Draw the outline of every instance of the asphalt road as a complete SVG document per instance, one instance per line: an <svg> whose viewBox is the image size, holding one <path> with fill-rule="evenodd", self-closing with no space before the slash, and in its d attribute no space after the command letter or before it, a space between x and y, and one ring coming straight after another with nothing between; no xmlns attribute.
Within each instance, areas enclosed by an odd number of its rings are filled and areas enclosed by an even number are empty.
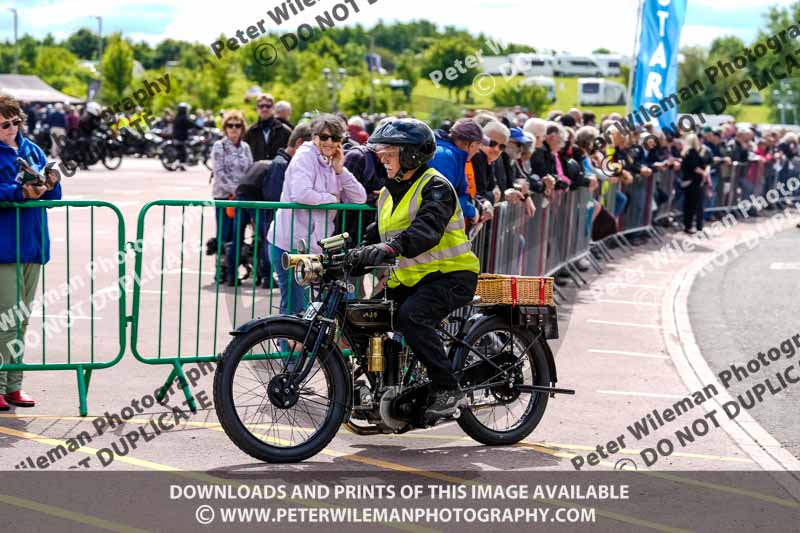
<svg viewBox="0 0 800 533"><path fill-rule="evenodd" d="M695 282L689 303L690 317L697 342L711 369L716 373L729 370L732 363L743 367L750 360L800 333L800 300L800 254L800 229L789 229L769 239L763 239L755 249L751 250L746 246L741 247L738 257L729 254L731 260ZM797 422L797 407L800 403L800 385L790 385L773 396L768 390L762 402L757 403L749 412L757 421L795 456L800 458L800 426ZM775 373L798 360L787 356L792 354L787 345L786 353L776 362L761 368L739 382L734 376L729 392L733 395L743 394L755 384L769 378L775 388L781 387ZM795 347L800 354L800 347Z"/></svg>

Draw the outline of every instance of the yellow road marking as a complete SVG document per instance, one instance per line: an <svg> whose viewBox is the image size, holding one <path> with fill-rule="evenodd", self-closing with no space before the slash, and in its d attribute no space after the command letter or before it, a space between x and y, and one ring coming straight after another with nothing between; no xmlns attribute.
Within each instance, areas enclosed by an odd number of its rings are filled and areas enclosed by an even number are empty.
<svg viewBox="0 0 800 533"><path fill-rule="evenodd" d="M400 472L408 473L431 479L464 485L480 485L481 483L452 476L439 472L422 470L415 467L373 458L365 457L325 448L319 454L337 458L347 460ZM635 525L669 533L685 533L690 530L671 527L614 512L610 512L594 507L596 513L600 516ZM554 506L581 509L586 509L584 506L560 500L542 499L534 499L533 501L543 502ZM225 431L221 428L209 428L215 431Z"/></svg>
<svg viewBox="0 0 800 533"><path fill-rule="evenodd" d="M147 533L147 530L135 528L88 515L41 503L4 494L0 494L0 503L4 503L10 505L23 508L34 511L101 529L123 533ZM8 526L13 529L12 525Z"/></svg>
<svg viewBox="0 0 800 533"><path fill-rule="evenodd" d="M154 470L170 472L176 475L198 481L215 484L244 485L240 482L216 477L207 474L193 472L149 461L128 457L116 457L115 460ZM46 507L50 510L50 514L83 523L88 523L83 520L94 520L100 523L114 524L101 519L25 500L18 499L19 506L42 512L47 512ZM34 441L54 447L59 445L66 446L66 442L31 433L11 429L0 426L0 432L16 437ZM438 530L403 523L397 524L392 523L383 525L417 533L439 533ZM288 499L284 501L319 508L337 508L338 506L307 500ZM80 452L91 455L99 451L94 448L84 446L71 453ZM145 531L136 529L121 525L115 525L123 529L113 529L125 533L136 533ZM194 423L209 426L217 426L209 428L217 431L224 431L219 424ZM0 494L0 502L5 502L4 496ZM55 515L56 511L62 511L61 515ZM8 501L7 503L14 504L14 502Z"/></svg>
<svg viewBox="0 0 800 533"><path fill-rule="evenodd" d="M752 460L747 458L679 452L674 452L670 457L678 457L711 460L726 462L735 462L747 464L755 464ZM587 451L594 451L595 447L582 445L545 442L530 442L524 441L525 447L534 446L551 450L557 449ZM461 435L455 436L408 433L398 435L390 434L384 436L416 439L443 440L453 440L474 441L469 437ZM66 416L62 417L49 415L28 415L0 414L0 418L36 418L46 420L82 421L91 420L98 417L82 417ZM221 428L221 424L217 422L208 422L186 421L182 425L212 429ZM625 449L619 451L618 454L639 455L642 450ZM128 423L144 424L148 423L153 419L131 418ZM576 455L573 454L552 455L570 459ZM281 429L291 429L291 426L277 425ZM249 427L261 427L265 424L251 425ZM302 428L304 429L313 431L313 428ZM542 453L550 453L542 449Z"/></svg>
<svg viewBox="0 0 800 533"><path fill-rule="evenodd" d="M792 501L727 486L698 481L669 474L663 474L657 471L641 470L636 470L637 473L657 477L678 483L704 487L713 490L750 497L759 500L791 508L800 508L800 504ZM369 465L455 483L473 483L436 472L429 472L413 467L391 462L339 452L325 448L320 454ZM560 452L553 449L554 444L530 443L523 441L511 446L526 448L559 458L571 459L577 455L567 452ZM149 465L170 471L183 471L179 469L127 457L123 457L128 461L122 461L146 468L154 468ZM221 432L225 432L219 423L195 422L188 421L183 424ZM63 444L59 441L36 435L23 432L16 432L20 434L33 435L32 440L43 442L48 441ZM444 440L455 440L447 436L418 434L414 437ZM49 417L45 415L31 415L34 417L48 419L68 419L86 420L82 417ZM131 419L127 422L149 423L150 419ZM616 464L606 461L600 461L600 464L613 469ZM5 414L0 416L0 418L26 418L21 416ZM0 426L0 432L15 431ZM659 524L653 524L655 529L666 527ZM84 446L81 450L93 450ZM459 437L466 440L472 440L467 437ZM554 502L555 506L563 503ZM595 448L585 447L591 450Z"/></svg>
<svg viewBox="0 0 800 533"><path fill-rule="evenodd" d="M0 432L9 435L34 441L54 447L61 446L67 447L67 442L23 431L20 431L0 426ZM144 460L134 458L127 456L124 457L116 456L115 460L121 462L154 470L163 471L175 471L180 469ZM92 447L84 446L71 453L79 452L90 455L95 455L99 450Z"/></svg>

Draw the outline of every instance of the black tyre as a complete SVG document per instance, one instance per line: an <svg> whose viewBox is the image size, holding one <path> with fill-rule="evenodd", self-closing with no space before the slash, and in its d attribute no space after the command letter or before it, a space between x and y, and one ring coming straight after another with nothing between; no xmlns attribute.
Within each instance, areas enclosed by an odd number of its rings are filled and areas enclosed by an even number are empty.
<svg viewBox="0 0 800 533"><path fill-rule="evenodd" d="M291 357L262 358L267 354L287 354L289 345L299 346L306 334L306 326L289 322L280 322L262 326L234 339L226 349L215 375L214 386L215 409L225 432L240 449L254 458L270 463L290 463L303 461L319 453L333 438L344 420L349 399L347 383L348 375L343 359L334 352L319 355L307 378L301 383L298 398L291 407L280 406L272 386L287 372ZM257 360L244 358L249 354L263 357Z"/></svg>
<svg viewBox="0 0 800 533"><path fill-rule="evenodd" d="M510 386L499 386L467 393L471 404L469 409L463 409L457 421L464 432L478 442L488 445L508 445L516 443L528 436L541 421L549 399L547 393L522 391ZM520 328L510 328L504 319L495 317L480 324L466 335L464 342L488 357L504 352L504 356L493 359L503 368L508 371L509 381L515 385L528 385L551 386L550 368L546 356L543 335L538 339L532 331ZM476 355L470 352L464 359L464 368L482 360ZM493 382L498 379L499 372L492 370Z"/></svg>
<svg viewBox="0 0 800 533"><path fill-rule="evenodd" d="M163 147L160 156L160 160L164 168L169 171L175 171L179 168L180 164L179 156L178 151L176 147L172 145L168 145Z"/></svg>
<svg viewBox="0 0 800 533"><path fill-rule="evenodd" d="M123 157L122 152L123 150L121 146L110 144L106 145L106 152L102 158L102 164L109 170L117 170L121 165Z"/></svg>

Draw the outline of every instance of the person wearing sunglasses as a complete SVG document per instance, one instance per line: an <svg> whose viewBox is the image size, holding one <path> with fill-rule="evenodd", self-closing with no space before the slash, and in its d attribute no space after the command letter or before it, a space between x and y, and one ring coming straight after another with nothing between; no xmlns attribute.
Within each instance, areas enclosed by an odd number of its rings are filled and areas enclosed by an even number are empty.
<svg viewBox="0 0 800 533"><path fill-rule="evenodd" d="M222 122L224 137L216 142L212 147L211 156L213 172L213 185L212 192L214 200L234 200L239 183L253 163L253 159L249 145L241 139L246 127L246 122L242 112L238 110L231 110L226 113ZM227 249L227 269L223 273L224 280L231 286L235 285L237 268L233 267L235 263L235 246L226 246L226 244L234 242L234 234L236 222L225 213L225 209L219 207L216 211L217 221L217 237L222 244L220 246L223 251ZM238 222L243 234L247 220L243 219Z"/></svg>
<svg viewBox="0 0 800 533"><path fill-rule="evenodd" d="M50 260L49 235L46 210L42 208L0 208L0 316L13 317L10 321L3 321L0 325L0 369L6 364L22 362L25 335L28 323L28 314L19 313L19 309L29 309L35 294L42 266ZM40 173L48 163L41 148L23 136L21 132L25 124L23 112L19 102L7 95L0 95L0 202L23 202L61 199L61 186L54 175L48 175L46 183L40 186L31 184L23 185L16 180L21 172L16 158L21 158ZM0 371L0 411L9 410L9 404L21 407L32 407L36 404L32 397L22 390L22 371Z"/></svg>
<svg viewBox="0 0 800 533"><path fill-rule="evenodd" d="M280 203L296 203L314 206L340 203L365 204L367 197L364 187L345 166L343 145L346 129L344 121L336 115L320 114L311 123L312 140L299 147L286 170ZM340 232L341 228L335 225L336 210L303 210L279 209L267 234L270 245L270 260L273 265L280 265L283 253L287 251L297 252L301 239L305 240L310 248L309 253L322 253L317 241ZM281 268L276 268L281 296L280 309L282 314L292 314L302 311L307 305L304 292L289 273Z"/></svg>
<svg viewBox="0 0 800 533"><path fill-rule="evenodd" d="M285 122L275 116L276 107L274 97L270 94L262 94L257 100L257 109L259 121L245 132L244 140L250 146L255 161L275 159L279 149L287 147L292 128Z"/></svg>

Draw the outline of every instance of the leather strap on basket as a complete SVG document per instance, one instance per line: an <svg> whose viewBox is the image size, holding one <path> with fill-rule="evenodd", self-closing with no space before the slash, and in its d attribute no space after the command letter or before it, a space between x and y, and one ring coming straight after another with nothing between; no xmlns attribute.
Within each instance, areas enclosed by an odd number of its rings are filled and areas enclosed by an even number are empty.
<svg viewBox="0 0 800 533"><path fill-rule="evenodd" d="M517 281L515 277L511 277L511 287L512 305L516 305L517 303L518 296L517 295Z"/></svg>
<svg viewBox="0 0 800 533"><path fill-rule="evenodd" d="M545 281L543 280L539 280L539 297L540 305L544 305L546 304L545 295Z"/></svg>

